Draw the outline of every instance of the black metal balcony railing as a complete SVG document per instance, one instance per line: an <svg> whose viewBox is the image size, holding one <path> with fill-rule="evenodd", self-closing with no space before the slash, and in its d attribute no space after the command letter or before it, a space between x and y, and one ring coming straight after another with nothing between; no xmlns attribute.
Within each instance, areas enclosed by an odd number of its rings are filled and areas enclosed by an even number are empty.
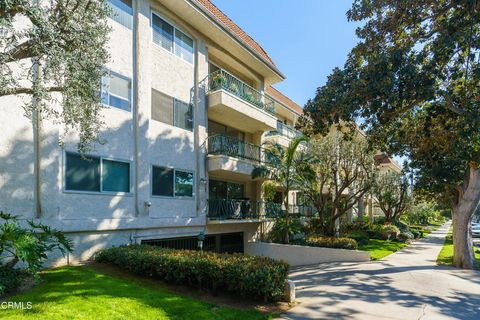
<svg viewBox="0 0 480 320"><path fill-rule="evenodd" d="M208 216L210 220L224 220L235 219L239 220L250 219L255 219L276 218L285 214L284 206L279 203L237 199L211 199L207 202L209 203ZM294 217L313 217L317 215L317 212L315 208L311 206L297 205L289 205L289 214Z"/></svg>
<svg viewBox="0 0 480 320"><path fill-rule="evenodd" d="M255 106L272 114L275 114L274 101L257 90L222 69L220 69L211 73L208 77L208 91L211 92L222 89L231 93L241 99Z"/></svg>
<svg viewBox="0 0 480 320"><path fill-rule="evenodd" d="M212 199L208 201L209 205L208 216L210 220L224 220L235 219L239 220L248 219L256 219L273 218L282 214L281 204L251 200L223 199Z"/></svg>
<svg viewBox="0 0 480 320"><path fill-rule="evenodd" d="M231 137L224 135L219 134L208 137L208 154L216 154L225 155L237 158L246 159L261 163L262 159L262 150L260 146Z"/></svg>
<svg viewBox="0 0 480 320"><path fill-rule="evenodd" d="M293 216L304 217L313 217L317 215L317 211L315 207L307 205L289 205L289 211L288 209L289 214Z"/></svg>
<svg viewBox="0 0 480 320"><path fill-rule="evenodd" d="M290 139L292 139L298 137L303 136L302 132L292 127L287 125L280 122L277 122L277 130L271 131L270 131L265 135L270 136L281 135Z"/></svg>

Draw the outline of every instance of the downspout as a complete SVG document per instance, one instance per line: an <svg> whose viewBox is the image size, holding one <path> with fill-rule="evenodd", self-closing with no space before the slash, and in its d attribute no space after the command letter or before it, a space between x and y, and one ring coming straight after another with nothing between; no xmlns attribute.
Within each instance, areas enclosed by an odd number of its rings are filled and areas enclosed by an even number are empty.
<svg viewBox="0 0 480 320"><path fill-rule="evenodd" d="M199 136L200 132L199 127L199 110L198 112L199 104L199 96L198 98L199 90L199 69L198 62L199 42L196 38L195 52L194 61L194 106L195 110L194 115L194 124L195 128L194 135L194 147L196 166L195 175L196 197L196 216L199 216L201 207L200 188L200 159Z"/></svg>
<svg viewBox="0 0 480 320"><path fill-rule="evenodd" d="M35 218L40 218L42 209L41 208L41 174L40 176L41 168L41 151L40 136L41 120L40 113L38 109L38 101L34 94L32 98L32 118L33 132L34 154L34 190L35 212ZM33 73L34 81L38 81L39 77L40 67L38 61L32 60L33 64Z"/></svg>
<svg viewBox="0 0 480 320"><path fill-rule="evenodd" d="M133 79L134 89L133 91L135 104L133 109L134 133L134 190L135 212L135 216L139 216L140 212L139 205L139 198L138 194L139 188L139 165L138 161L139 159L138 154L139 148L138 144L139 132L138 117L139 95L138 75L139 63L137 57L138 57L139 47L138 39L139 37L139 2L142 0L135 0L134 13L133 17L134 21L133 42L134 44L132 61L133 71Z"/></svg>

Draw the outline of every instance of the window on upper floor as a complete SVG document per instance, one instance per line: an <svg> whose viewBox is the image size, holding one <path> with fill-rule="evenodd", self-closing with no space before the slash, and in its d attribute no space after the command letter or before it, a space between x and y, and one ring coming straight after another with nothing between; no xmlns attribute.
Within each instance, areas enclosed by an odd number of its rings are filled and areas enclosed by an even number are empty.
<svg viewBox="0 0 480 320"><path fill-rule="evenodd" d="M109 75L102 78L102 102L107 105L127 111L131 111L131 79L112 72Z"/></svg>
<svg viewBox="0 0 480 320"><path fill-rule="evenodd" d="M194 47L193 39L167 22L156 14L152 14L153 42L168 51L188 62L193 64L193 45Z"/></svg>
<svg viewBox="0 0 480 320"><path fill-rule="evenodd" d="M110 6L112 10L111 15L111 19L132 30L133 19L132 0L108 0Z"/></svg>
<svg viewBox="0 0 480 320"><path fill-rule="evenodd" d="M158 121L181 128L186 130L193 131L193 107L191 104L181 101L154 89L152 89L152 96L151 115L152 119Z"/></svg>
<svg viewBox="0 0 480 320"><path fill-rule="evenodd" d="M129 162L106 159L91 156L83 157L79 154L66 152L65 175L65 190L70 191L106 192L130 192L130 164Z"/></svg>
<svg viewBox="0 0 480 320"><path fill-rule="evenodd" d="M193 197L193 181L194 177L193 172L182 170L157 166L152 166L152 195L156 196L175 197Z"/></svg>

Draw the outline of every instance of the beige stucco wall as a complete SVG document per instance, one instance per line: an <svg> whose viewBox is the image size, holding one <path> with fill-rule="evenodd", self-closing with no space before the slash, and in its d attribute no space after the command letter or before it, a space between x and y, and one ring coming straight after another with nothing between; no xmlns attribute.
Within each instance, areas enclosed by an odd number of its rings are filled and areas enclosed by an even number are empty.
<svg viewBox="0 0 480 320"><path fill-rule="evenodd" d="M206 226L206 213L208 192L206 183L200 183L201 179L209 179L204 144L207 137L207 102L202 81L208 74L208 60L209 40L190 26L189 20L180 18L182 13L172 13L160 4L152 4L154 10L194 39L197 56L197 75L195 66L152 43L151 16L151 3L146 0L140 0L139 33L138 80L134 75L134 59L133 31L112 20L108 21L112 31L107 45L112 58L106 68L133 80L138 82L138 106L134 105L135 97L132 93L132 111L125 111L107 106L102 112L105 125L99 138L106 143L93 145L89 155L129 161L131 170L131 194L117 194L70 192L64 190L64 173L65 151L77 151L78 136L72 133L64 137L64 146L60 148L59 141L63 134L63 129L49 121L44 121L40 130L41 144L40 200L41 208L40 221L67 232L75 242L76 249L69 261L79 261L89 258L93 252L106 246L129 243L140 237L170 237L174 234L197 234L202 230L214 233L245 231L245 239L254 239L258 231L259 223L245 223L233 225ZM21 97L0 97L0 194L0 210L28 218L35 218L34 135L31 121L23 115ZM197 118L198 132L192 132L151 120L151 92L152 88L184 101L194 103L195 81L199 81ZM182 199L155 197L151 195L151 165L175 167L196 172L197 192L193 198ZM134 107L138 109L138 203L134 196L135 136ZM260 119L264 130L276 128L276 119L262 110L252 109L244 112ZM260 199L261 182L247 182L247 195L253 199ZM263 131L245 128L247 140L260 145ZM145 202L151 202L150 208L144 206ZM58 263L67 261L59 258Z"/></svg>
<svg viewBox="0 0 480 320"><path fill-rule="evenodd" d="M257 256L264 256L272 258L276 260L281 260L286 262L291 266L298 266L309 265L328 262L364 262L370 260L370 252L353 250L339 249L313 247L294 245L288 245L260 242L249 242L245 248L245 253Z"/></svg>

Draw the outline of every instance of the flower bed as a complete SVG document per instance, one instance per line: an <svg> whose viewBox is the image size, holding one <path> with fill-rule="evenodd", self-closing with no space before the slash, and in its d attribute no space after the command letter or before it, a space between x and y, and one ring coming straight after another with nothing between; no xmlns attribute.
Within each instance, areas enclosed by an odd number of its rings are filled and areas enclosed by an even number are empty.
<svg viewBox="0 0 480 320"><path fill-rule="evenodd" d="M208 289L215 293L220 290L228 291L246 297L268 301L276 301L282 298L288 275L289 267L286 263L263 257L248 256L240 254L219 254L208 252L201 253L197 251L179 250L166 249L147 245L133 245L116 247L103 250L97 254L96 261L113 264L124 270L140 275L161 279L167 282L192 286Z"/></svg>

